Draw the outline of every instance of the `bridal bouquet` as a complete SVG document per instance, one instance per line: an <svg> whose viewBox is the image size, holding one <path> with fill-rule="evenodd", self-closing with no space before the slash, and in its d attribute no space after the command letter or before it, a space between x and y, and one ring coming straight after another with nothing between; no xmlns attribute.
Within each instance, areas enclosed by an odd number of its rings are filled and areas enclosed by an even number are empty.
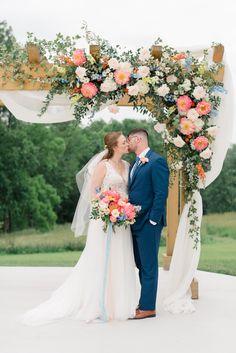
<svg viewBox="0 0 236 353"><path fill-rule="evenodd" d="M117 226L123 226L128 227L127 226L135 223L135 218L137 214L141 208L140 206L135 206L128 202L128 198L113 190L98 190L96 197L92 201L92 206L90 218L93 219L101 219L104 224L103 230L106 231L109 224L112 224L112 227Z"/></svg>

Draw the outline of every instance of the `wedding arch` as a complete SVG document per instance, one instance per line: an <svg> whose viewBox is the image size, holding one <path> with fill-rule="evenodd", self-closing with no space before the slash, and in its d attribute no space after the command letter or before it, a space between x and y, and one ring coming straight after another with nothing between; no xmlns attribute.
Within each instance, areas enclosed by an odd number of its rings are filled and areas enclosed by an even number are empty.
<svg viewBox="0 0 236 353"><path fill-rule="evenodd" d="M232 92L231 79L227 68L223 63L224 46L214 44L209 50L178 51L168 46L161 45L161 39L157 40L151 48L139 48L136 52L128 51L120 52L120 46L113 47L107 42L96 36L96 44L90 44L95 41L90 32L85 32L89 45L89 54L83 49L75 48L75 39L58 35L55 41L38 40L30 35L25 51L17 47L15 53L5 53L5 57L0 59L0 99L18 119L39 123L51 123L75 120L80 120L89 115L93 119L94 113L108 107L111 112L116 112L118 106L129 106L151 116L156 123L154 129L163 136L171 174L171 179L167 207L167 245L163 265L164 269L169 271L169 284L165 302L165 309L174 313L195 311L190 298L198 299L198 282L194 276L198 265L200 253L200 231L202 208L200 189L209 185L219 175L230 141L230 133L232 129L232 101L226 91Z"/></svg>

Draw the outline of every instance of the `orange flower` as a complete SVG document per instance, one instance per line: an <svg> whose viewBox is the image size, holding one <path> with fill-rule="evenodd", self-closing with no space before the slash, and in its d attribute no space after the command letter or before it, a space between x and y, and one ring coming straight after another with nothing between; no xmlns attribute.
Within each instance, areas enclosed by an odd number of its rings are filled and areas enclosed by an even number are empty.
<svg viewBox="0 0 236 353"><path fill-rule="evenodd" d="M178 61L182 59L185 59L187 57L185 53L179 53L175 54L172 58L173 60Z"/></svg>
<svg viewBox="0 0 236 353"><path fill-rule="evenodd" d="M205 179L205 172L201 164L197 164L196 166L198 173L199 178L203 180Z"/></svg>

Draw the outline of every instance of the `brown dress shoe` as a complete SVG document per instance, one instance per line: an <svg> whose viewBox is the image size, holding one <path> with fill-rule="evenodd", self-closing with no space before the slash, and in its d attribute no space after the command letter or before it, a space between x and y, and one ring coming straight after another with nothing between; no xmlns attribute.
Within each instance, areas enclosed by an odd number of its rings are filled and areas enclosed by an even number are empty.
<svg viewBox="0 0 236 353"><path fill-rule="evenodd" d="M138 309L138 314L136 310L136 315L133 319L137 320L140 319L151 318L156 317L156 311L154 310L142 310Z"/></svg>

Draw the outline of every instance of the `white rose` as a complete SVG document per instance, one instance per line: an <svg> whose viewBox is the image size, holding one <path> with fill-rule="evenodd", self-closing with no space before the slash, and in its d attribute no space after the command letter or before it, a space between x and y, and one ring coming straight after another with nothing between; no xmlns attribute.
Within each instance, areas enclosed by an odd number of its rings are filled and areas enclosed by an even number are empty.
<svg viewBox="0 0 236 353"><path fill-rule="evenodd" d="M185 144L184 140L178 135L177 137L173 138L173 142L175 146L180 148L184 146Z"/></svg>
<svg viewBox="0 0 236 353"><path fill-rule="evenodd" d="M218 131L218 127L217 126L213 126L211 127L210 127L207 129L206 130L211 137L216 137Z"/></svg>
<svg viewBox="0 0 236 353"><path fill-rule="evenodd" d="M101 85L101 91L104 92L108 92L115 91L117 89L117 85L116 85L115 81L109 78L106 78L104 82Z"/></svg>
<svg viewBox="0 0 236 353"><path fill-rule="evenodd" d="M109 105L108 108L108 109L110 112L115 114L119 112L119 109L116 104L111 104L113 105Z"/></svg>
<svg viewBox="0 0 236 353"><path fill-rule="evenodd" d="M173 83L177 82L177 77L174 75L169 75L168 77L167 75L166 81L169 83Z"/></svg>
<svg viewBox="0 0 236 353"><path fill-rule="evenodd" d="M210 148L206 148L205 150L200 153L200 157L204 159L209 159L211 157L212 153L211 149Z"/></svg>
<svg viewBox="0 0 236 353"><path fill-rule="evenodd" d="M151 56L150 51L150 50L146 48L142 48L140 51L139 58L139 60L143 62L149 60Z"/></svg>
<svg viewBox="0 0 236 353"><path fill-rule="evenodd" d="M147 94L149 92L149 88L150 89L148 84L141 80L140 80L134 85L138 87L139 93L143 94Z"/></svg>
<svg viewBox="0 0 236 353"><path fill-rule="evenodd" d="M193 92L193 96L198 100L199 100L205 97L206 93L205 89L203 87L199 86L195 87L195 88Z"/></svg>
<svg viewBox="0 0 236 353"><path fill-rule="evenodd" d="M115 58L111 58L108 62L108 64L110 68L115 70L119 68L119 63L117 59Z"/></svg>
<svg viewBox="0 0 236 353"><path fill-rule="evenodd" d="M165 84L163 84L163 85L156 90L156 91L158 95L163 97L167 94L168 94L170 90L168 86Z"/></svg>
<svg viewBox="0 0 236 353"><path fill-rule="evenodd" d="M157 133L162 133L166 128L166 124L164 123L157 123L154 127L155 131L159 132Z"/></svg>
<svg viewBox="0 0 236 353"><path fill-rule="evenodd" d="M199 115L197 111L195 111L197 110L193 108L189 110L187 114L187 116L189 119L190 120L193 122L197 121L195 120L198 119Z"/></svg>
<svg viewBox="0 0 236 353"><path fill-rule="evenodd" d="M149 67L145 66L141 66L138 68L138 72L137 72L139 76L143 78L149 76L150 72L150 71Z"/></svg>
<svg viewBox="0 0 236 353"><path fill-rule="evenodd" d="M79 79L83 79L85 77L86 73L86 69L82 67L78 66L76 70L75 71L75 72Z"/></svg>
<svg viewBox="0 0 236 353"><path fill-rule="evenodd" d="M114 211L113 209L111 213L113 217L118 217L119 215L119 211L116 209L114 209Z"/></svg>
<svg viewBox="0 0 236 353"><path fill-rule="evenodd" d="M131 96L137 96L139 92L139 89L137 85L132 85L134 86L128 86L128 94Z"/></svg>
<svg viewBox="0 0 236 353"><path fill-rule="evenodd" d="M195 127L196 127L195 131L198 132L200 132L202 129L204 125L204 121L200 119L196 119L194 122Z"/></svg>
<svg viewBox="0 0 236 353"><path fill-rule="evenodd" d="M124 62L120 63L118 68L122 70L127 71L131 73L132 73L133 69L133 68L129 62Z"/></svg>

